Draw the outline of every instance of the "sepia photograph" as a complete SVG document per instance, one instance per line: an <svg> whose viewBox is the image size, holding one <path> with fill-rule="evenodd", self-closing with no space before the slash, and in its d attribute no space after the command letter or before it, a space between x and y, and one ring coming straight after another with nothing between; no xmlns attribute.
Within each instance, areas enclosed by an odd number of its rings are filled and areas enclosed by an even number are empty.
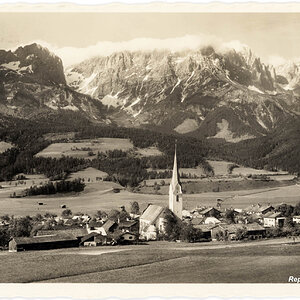
<svg viewBox="0 0 300 300"><path fill-rule="evenodd" d="M104 283L141 284L300 283L300 12L272 12L146 11L104 11L90 9L86 11L72 10L0 11L0 283Z"/></svg>

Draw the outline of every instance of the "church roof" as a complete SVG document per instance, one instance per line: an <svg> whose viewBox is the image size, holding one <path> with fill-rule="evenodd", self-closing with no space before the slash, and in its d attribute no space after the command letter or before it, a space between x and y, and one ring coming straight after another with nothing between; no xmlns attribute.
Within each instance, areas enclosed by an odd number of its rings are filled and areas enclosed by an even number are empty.
<svg viewBox="0 0 300 300"><path fill-rule="evenodd" d="M160 206L156 205L149 205L145 211L143 213L140 218L141 219L146 220L151 224L155 222L155 221L160 215L164 210L164 208Z"/></svg>

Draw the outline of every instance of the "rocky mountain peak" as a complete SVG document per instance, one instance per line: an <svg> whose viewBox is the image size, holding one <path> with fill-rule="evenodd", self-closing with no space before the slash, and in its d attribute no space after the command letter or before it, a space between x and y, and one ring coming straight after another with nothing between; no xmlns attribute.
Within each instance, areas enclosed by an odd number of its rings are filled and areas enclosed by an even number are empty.
<svg viewBox="0 0 300 300"><path fill-rule="evenodd" d="M14 71L16 76L21 75L21 80L25 80L30 79L45 84L64 84L66 83L62 61L59 57L49 51L47 48L43 47L36 43L34 43L29 45L18 47L14 52L10 51L1 50L0 55L0 67L8 69Z"/></svg>

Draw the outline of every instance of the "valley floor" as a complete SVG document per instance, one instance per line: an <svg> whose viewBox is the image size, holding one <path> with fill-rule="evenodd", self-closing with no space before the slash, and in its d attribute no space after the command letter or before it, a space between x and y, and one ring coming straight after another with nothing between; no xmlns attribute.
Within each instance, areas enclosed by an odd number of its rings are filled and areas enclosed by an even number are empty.
<svg viewBox="0 0 300 300"><path fill-rule="evenodd" d="M112 247L80 248L13 253L4 252L0 254L0 282L67 282L90 283L287 283L290 275L299 277L300 261L300 243L293 244L289 238L248 242L237 242L225 243L217 242L212 244L200 243L194 244L166 242L152 242L146 245L118 246Z"/></svg>
<svg viewBox="0 0 300 300"><path fill-rule="evenodd" d="M33 215L38 213L43 214L47 212L51 212L60 215L62 210L61 205L64 204L73 212L94 213L98 210L105 210L107 211L124 206L129 209L132 201L137 201L143 210L150 203L165 206L168 204L168 195L133 193L126 190L121 190L120 193L114 193L113 188L117 187L122 188L118 185L111 182L95 182L87 184L85 191L78 194L73 193L65 194L59 194L51 196L37 196L21 198L10 198L11 192L20 187L8 186L0 190L0 199L1 215L7 214L16 216ZM222 206L225 207L244 208L252 204L265 204L270 203L273 205L277 205L283 202L289 204L297 204L300 200L300 186L294 183L293 185L259 189L233 191L215 192L211 192L195 194L184 194L184 209L192 209L197 206L215 206L217 198L223 199ZM40 201L44 205L38 205ZM19 188L24 190L24 187Z"/></svg>

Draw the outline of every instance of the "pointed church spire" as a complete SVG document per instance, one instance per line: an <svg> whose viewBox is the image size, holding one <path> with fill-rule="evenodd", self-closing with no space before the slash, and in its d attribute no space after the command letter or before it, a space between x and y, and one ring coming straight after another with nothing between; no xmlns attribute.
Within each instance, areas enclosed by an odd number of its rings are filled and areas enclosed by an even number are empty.
<svg viewBox="0 0 300 300"><path fill-rule="evenodd" d="M175 148L174 161L172 177L172 182L174 188L178 183L180 183L179 179L179 175L177 163L177 139L175 142Z"/></svg>
<svg viewBox="0 0 300 300"><path fill-rule="evenodd" d="M180 182L179 177L177 162L177 146L175 142L175 148L174 161L172 177L170 184L169 191L169 208L177 217L181 219L182 217L182 205L183 207L182 198L182 190Z"/></svg>

